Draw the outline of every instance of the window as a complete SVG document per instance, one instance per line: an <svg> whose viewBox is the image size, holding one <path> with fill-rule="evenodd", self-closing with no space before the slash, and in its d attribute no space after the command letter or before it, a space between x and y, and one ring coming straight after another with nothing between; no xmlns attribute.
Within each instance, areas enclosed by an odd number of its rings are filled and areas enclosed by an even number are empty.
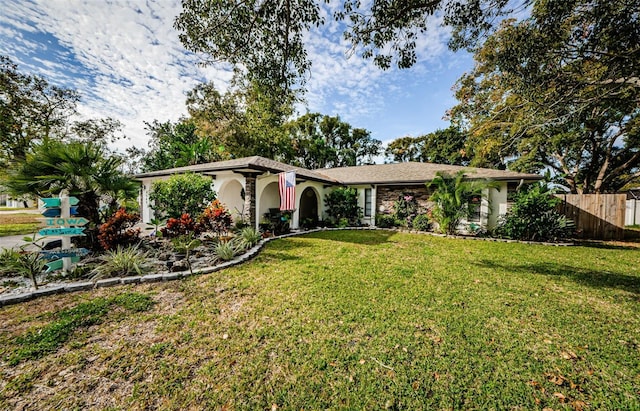
<svg viewBox="0 0 640 411"><path fill-rule="evenodd" d="M364 192L364 213L365 217L371 217L372 215L372 190L371 188L367 188Z"/></svg>
<svg viewBox="0 0 640 411"><path fill-rule="evenodd" d="M510 203L514 202L515 195L517 192L519 186L519 182L508 182L507 185L507 202Z"/></svg>
<svg viewBox="0 0 640 411"><path fill-rule="evenodd" d="M481 212L481 207L482 197L479 195L475 195L470 198L468 205L469 211L469 217L468 222L480 222Z"/></svg>

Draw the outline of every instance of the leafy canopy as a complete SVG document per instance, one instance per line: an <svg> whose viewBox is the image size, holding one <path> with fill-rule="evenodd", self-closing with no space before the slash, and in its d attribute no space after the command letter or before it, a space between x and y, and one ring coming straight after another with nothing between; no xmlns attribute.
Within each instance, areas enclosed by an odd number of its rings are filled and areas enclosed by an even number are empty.
<svg viewBox="0 0 640 411"><path fill-rule="evenodd" d="M410 161L421 162L428 162L442 164L460 165L464 166L468 165L470 160L467 155L466 146L467 136L454 125L446 129L440 129L422 136L416 137L402 137L394 140L388 144L385 152L385 156L395 162L406 162Z"/></svg>
<svg viewBox="0 0 640 411"><path fill-rule="evenodd" d="M456 28L453 47L462 47L470 44L492 26L494 19L508 12L505 8L509 0L481 0L466 2L451 2L443 0L416 1L396 0L376 0L366 3L355 0L346 0L336 8L317 0L251 1L219 0L182 0L182 10L173 24L180 33L180 40L187 50L206 55L206 62L226 62L233 66L237 78L256 83L270 95L291 98L304 87L311 65L305 43L307 33L325 24L330 15L344 31L344 38L351 44L352 52L358 52L363 58L370 58L381 68L388 68L393 64L401 68L411 67L417 60L416 49L420 39L439 20L429 18L439 13L444 16L443 24ZM526 5L529 0L519 2Z"/></svg>
<svg viewBox="0 0 640 411"><path fill-rule="evenodd" d="M547 168L553 170L558 182L574 193L592 193L613 192L640 177L640 81L640 16L635 2L625 1L548 0L534 2L531 16L521 21L508 20L475 51L476 69L458 81L456 95L460 103L451 112L453 120L468 131L475 166L495 166L514 159L509 168L521 171L537 172Z"/></svg>
<svg viewBox="0 0 640 411"><path fill-rule="evenodd" d="M156 217L167 218L179 218L186 213L192 216L197 216L201 214L205 206L216 198L216 194L212 187L212 182L211 178L198 174L190 173L172 175L169 179L153 182L149 196L150 200L153 204L154 211Z"/></svg>

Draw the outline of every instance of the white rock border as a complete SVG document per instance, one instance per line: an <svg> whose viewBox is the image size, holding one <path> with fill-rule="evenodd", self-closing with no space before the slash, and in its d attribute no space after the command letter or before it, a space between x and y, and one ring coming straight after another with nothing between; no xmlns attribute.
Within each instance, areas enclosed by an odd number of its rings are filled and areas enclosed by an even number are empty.
<svg viewBox="0 0 640 411"><path fill-rule="evenodd" d="M89 281L75 282L46 287L20 294L11 294L0 296L0 307L16 304L28 301L44 296L90 290L121 285L170 281L182 279L192 275L189 271L183 271L163 274L150 274L143 276L119 277L98 280L94 282ZM419 234L466 240L474 240L498 242L532 244L550 246L574 246L576 243L555 243L513 240L487 237L461 236L451 236L443 234L398 228L358 227L348 227L344 228L321 228L294 232L274 237L263 238L258 244L231 260L214 266L194 270L193 275L208 274L241 264L254 258L266 244L274 240L318 232L329 231L352 230L385 231L389 231L402 233Z"/></svg>

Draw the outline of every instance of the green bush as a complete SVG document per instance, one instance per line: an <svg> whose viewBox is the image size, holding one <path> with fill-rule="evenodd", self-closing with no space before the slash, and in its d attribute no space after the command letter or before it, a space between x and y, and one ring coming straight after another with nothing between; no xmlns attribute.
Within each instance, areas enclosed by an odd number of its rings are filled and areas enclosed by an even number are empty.
<svg viewBox="0 0 640 411"><path fill-rule="evenodd" d="M418 214L412 221L412 227L417 230L422 231L429 231L431 228L431 223L429 217L425 214Z"/></svg>
<svg viewBox="0 0 640 411"><path fill-rule="evenodd" d="M327 217L331 225L338 226L356 226L360 225L360 219L362 215L362 211L358 204L358 199L357 190L353 188L339 188L332 191L325 196L325 202L327 210Z"/></svg>
<svg viewBox="0 0 640 411"><path fill-rule="evenodd" d="M157 181L153 183L149 197L153 205L156 217L165 218L178 218L186 213L192 216L199 216L202 212L205 206L216 198L216 194L211 186L212 182L211 178L193 173L186 173L173 175L168 180L162 181Z"/></svg>
<svg viewBox="0 0 640 411"><path fill-rule="evenodd" d="M390 214L377 214L375 218L376 222L376 226L380 228L390 228L395 227L398 225L394 215Z"/></svg>
<svg viewBox="0 0 640 411"><path fill-rule="evenodd" d="M238 239L239 243L242 247L246 249L250 248L254 246L261 241L262 237L261 233L253 227L244 227L239 233Z"/></svg>
<svg viewBox="0 0 640 411"><path fill-rule="evenodd" d="M393 214L398 225L405 226L409 227L413 218L415 217L418 211L418 204L416 199L414 195L405 193L398 198L394 203L394 210Z"/></svg>
<svg viewBox="0 0 640 411"><path fill-rule="evenodd" d="M557 211L556 207L561 200L553 195L554 191L548 187L546 183L539 183L523 187L515 194L513 206L501 220L494 231L494 235L506 238L530 241L553 241L571 237L574 233L574 226L573 222Z"/></svg>
<svg viewBox="0 0 640 411"><path fill-rule="evenodd" d="M120 277L136 275L143 275L149 268L147 264L147 260L148 254L140 250L137 245L130 247L123 247L119 246L113 250L108 250L104 255L100 257L101 262L93 271L94 275L92 279L97 280L103 278Z"/></svg>
<svg viewBox="0 0 640 411"><path fill-rule="evenodd" d="M236 241L230 240L232 241L219 241L214 248L214 253L220 260L225 261L229 261L233 259L241 250L241 248Z"/></svg>

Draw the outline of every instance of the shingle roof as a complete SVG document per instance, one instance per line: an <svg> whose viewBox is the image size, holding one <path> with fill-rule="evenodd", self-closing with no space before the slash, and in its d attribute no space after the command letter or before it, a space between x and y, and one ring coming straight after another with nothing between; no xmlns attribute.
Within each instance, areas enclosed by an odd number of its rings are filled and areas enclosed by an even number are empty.
<svg viewBox="0 0 640 411"><path fill-rule="evenodd" d="M293 166L262 157L257 156L242 158L202 164L148 172L137 174L135 177L139 179L148 177L161 176L190 172L199 173L212 173L231 170L238 171L257 171L262 172L267 171L277 173L285 171L296 171L296 176L305 179L329 183L339 183L331 177L322 175L307 169Z"/></svg>
<svg viewBox="0 0 640 411"><path fill-rule="evenodd" d="M315 172L337 180L345 184L390 184L422 183L432 180L438 171L455 175L459 170L464 170L467 177L471 179L477 179L486 178L496 180L539 180L543 178L539 175L491 169L448 165L429 163L406 162L404 163L381 164L314 170Z"/></svg>
<svg viewBox="0 0 640 411"><path fill-rule="evenodd" d="M155 171L135 175L139 179L148 177L163 176L188 172L205 173L214 173L219 171L272 172L295 171L299 178L331 184L392 184L423 183L433 179L438 171L453 174L460 170L464 170L468 178L488 178L496 180L539 180L543 178L539 175L513 172L508 171L427 163L408 162L403 163L368 165L349 167L311 170L286 164L258 156L254 156L223 161Z"/></svg>

